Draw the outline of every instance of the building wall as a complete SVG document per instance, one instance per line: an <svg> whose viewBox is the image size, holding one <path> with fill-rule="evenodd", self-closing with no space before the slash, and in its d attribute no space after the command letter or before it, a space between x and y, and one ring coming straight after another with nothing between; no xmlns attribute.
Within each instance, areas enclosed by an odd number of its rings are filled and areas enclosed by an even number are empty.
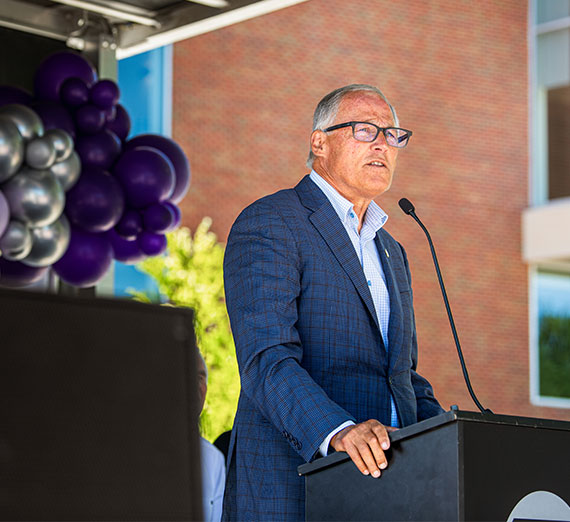
<svg viewBox="0 0 570 522"><path fill-rule="evenodd" d="M397 201L404 196L412 200L434 239L473 384L483 404L498 413L570 419L570 410L534 407L529 399L528 267L521 260L521 214L528 201L528 138L527 3L519 0L443 1L410 0L401 4L384 0L313 0L174 45L173 137L187 151L192 167L192 186L183 203L183 223L193 229L203 216L213 217L213 229L224 242L230 227L242 208L261 196L295 184L308 170L305 165L314 106L325 93L347 83L369 83L380 87L397 109L402 126L414 131L409 147L401 153L392 189L377 200L390 217L386 228L406 247L411 264L420 350L419 371L430 379L444 408L456 403L461 409L475 410L465 388L425 237L415 223L398 209Z"/></svg>

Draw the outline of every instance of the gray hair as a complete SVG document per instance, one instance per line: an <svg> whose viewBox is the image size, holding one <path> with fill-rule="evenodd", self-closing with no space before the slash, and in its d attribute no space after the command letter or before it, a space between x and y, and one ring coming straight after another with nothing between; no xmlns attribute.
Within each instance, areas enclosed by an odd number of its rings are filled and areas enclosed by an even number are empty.
<svg viewBox="0 0 570 522"><path fill-rule="evenodd" d="M316 130L323 130L332 125L337 114L340 103L345 95L352 92L371 92L380 96L388 105L392 113L394 120L394 125L399 127L399 121L395 110L381 91L377 88L373 86L365 84L353 84L336 89L324 96L318 104L315 110L313 118L313 132ZM311 148L306 164L311 169L315 158Z"/></svg>

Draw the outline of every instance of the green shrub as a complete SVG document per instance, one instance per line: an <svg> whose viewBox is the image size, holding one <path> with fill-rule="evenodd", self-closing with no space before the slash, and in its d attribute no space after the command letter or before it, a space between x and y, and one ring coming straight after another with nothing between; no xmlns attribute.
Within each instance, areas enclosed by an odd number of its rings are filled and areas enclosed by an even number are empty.
<svg viewBox="0 0 570 522"><path fill-rule="evenodd" d="M223 282L223 264L224 246L218 242L215 234L210 231L211 218L204 218L192 237L189 229L183 227L167 234L168 244L167 255L148 258L136 266L139 270L151 276L157 283L160 293L167 298L169 304L193 308L195 315L195 329L198 345L204 357L209 370L208 389L205 406L200 419L202 435L211 442L221 433L232 428L239 392L239 377L234 345L225 305ZM155 300L155 296L134 292L135 298L147 301Z"/></svg>

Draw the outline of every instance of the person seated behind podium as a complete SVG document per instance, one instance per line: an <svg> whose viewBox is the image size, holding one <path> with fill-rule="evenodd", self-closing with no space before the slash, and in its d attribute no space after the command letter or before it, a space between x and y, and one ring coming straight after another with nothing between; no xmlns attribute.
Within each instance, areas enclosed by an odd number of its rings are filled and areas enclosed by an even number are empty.
<svg viewBox="0 0 570 522"><path fill-rule="evenodd" d="M223 454L211 443L201 436L200 443L202 478L203 512L203 520L206 522L219 522L221 519L225 480L225 459ZM199 407L199 412L202 412L205 401L207 390L207 380L208 376L207 367L202 354L198 351L198 360L197 367L198 371Z"/></svg>

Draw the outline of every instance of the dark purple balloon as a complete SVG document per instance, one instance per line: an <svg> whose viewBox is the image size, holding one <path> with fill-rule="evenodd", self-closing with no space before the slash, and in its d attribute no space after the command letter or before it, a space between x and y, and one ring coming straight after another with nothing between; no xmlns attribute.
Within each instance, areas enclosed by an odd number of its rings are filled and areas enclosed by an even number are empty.
<svg viewBox="0 0 570 522"><path fill-rule="evenodd" d="M165 154L150 147L138 147L123 153L115 165L114 174L123 186L127 202L130 206L137 209L161 202L169 198L172 194L175 182L175 176L172 164Z"/></svg>
<svg viewBox="0 0 570 522"><path fill-rule="evenodd" d="M115 229L111 229L107 234L113 249L114 257L116 260L126 264L134 264L143 260L146 256L141 250L136 239L134 240L129 240L122 237L117 233Z"/></svg>
<svg viewBox="0 0 570 522"><path fill-rule="evenodd" d="M114 163L121 152L121 143L117 136L107 129L94 134L84 135L79 136L76 141L75 148L81 159L82 165L98 167L108 171Z"/></svg>
<svg viewBox="0 0 570 522"><path fill-rule="evenodd" d="M0 286L13 287L23 287L34 283L38 281L42 278L49 268L50 267L31 267L16 261L9 261L1 257L0 258Z"/></svg>
<svg viewBox="0 0 570 522"><path fill-rule="evenodd" d="M116 117L116 106L112 106L112 107L106 109L102 109L105 116L105 122L107 123L114 120Z"/></svg>
<svg viewBox="0 0 570 522"><path fill-rule="evenodd" d="M65 212L71 223L84 230L95 233L107 231L116 225L123 214L124 206L124 198L123 191L117 180L106 171L85 167L82 172L78 181L66 194L66 201Z"/></svg>
<svg viewBox="0 0 570 522"><path fill-rule="evenodd" d="M115 117L113 120L107 122L106 127L107 128L112 131L123 141L127 138L131 128L131 121L129 116L125 108L121 104L117 104L115 107L116 112Z"/></svg>
<svg viewBox="0 0 570 522"><path fill-rule="evenodd" d="M126 209L115 228L116 232L125 239L134 240L143 229L143 220L140 212L132 209Z"/></svg>
<svg viewBox="0 0 570 522"><path fill-rule="evenodd" d="M93 66L80 54L68 51L63 51L51 55L40 64L36 71L34 82L34 89L36 98L55 101L59 101L59 95L62 85L67 79L75 77L84 81L89 87L97 81L97 73Z"/></svg>
<svg viewBox="0 0 570 522"><path fill-rule="evenodd" d="M69 246L62 258L53 265L54 270L63 281L71 285L79 287L90 287L97 283L105 274L111 265L113 257L113 251L110 242L105 233L95 234L83 231L72 226Z"/></svg>
<svg viewBox="0 0 570 522"><path fill-rule="evenodd" d="M78 108L75 114L75 120L78 131L88 134L96 133L102 129L106 121L104 111L98 107L92 104L86 104Z"/></svg>
<svg viewBox="0 0 570 522"><path fill-rule="evenodd" d="M179 207L175 204L170 201L166 201L162 204L166 206L171 209L171 211L174 217L174 220L172 224L167 231L171 231L175 229L180 224L181 220L181 211Z"/></svg>
<svg viewBox="0 0 570 522"><path fill-rule="evenodd" d="M147 231L143 231L137 239L138 245L143 253L149 256L156 256L166 251L167 245L167 239L165 235L161 234L155 234Z"/></svg>
<svg viewBox="0 0 570 522"><path fill-rule="evenodd" d="M114 81L107 79L99 81L92 86L90 92L90 101L102 109L107 109L116 105L118 102L120 95L119 87Z"/></svg>
<svg viewBox="0 0 570 522"><path fill-rule="evenodd" d="M164 204L157 203L150 206L143 211L143 221L145 230L159 234L163 234L171 228L175 220L175 216L171 208Z"/></svg>
<svg viewBox="0 0 570 522"><path fill-rule="evenodd" d="M48 101L37 101L32 103L31 107L40 117L44 125L44 130L55 129L63 129L75 139L76 133L75 123L69 111L60 103Z"/></svg>
<svg viewBox="0 0 570 522"><path fill-rule="evenodd" d="M20 104L28 106L32 103L33 99L30 93L22 89L16 87L8 86L0 86L0 106L11 104Z"/></svg>
<svg viewBox="0 0 570 522"><path fill-rule="evenodd" d="M169 158L173 165L176 178L174 190L172 194L168 199L175 203L180 202L188 190L190 183L190 166L187 158L182 149L176 142L169 138L158 135L150 134L135 136L125 144L125 150L129 150L141 146L146 146L155 148L161 151Z"/></svg>
<svg viewBox="0 0 570 522"><path fill-rule="evenodd" d="M66 105L72 108L76 108L88 102L89 98L89 87L82 79L74 77L66 80L63 83L60 90L60 100Z"/></svg>

